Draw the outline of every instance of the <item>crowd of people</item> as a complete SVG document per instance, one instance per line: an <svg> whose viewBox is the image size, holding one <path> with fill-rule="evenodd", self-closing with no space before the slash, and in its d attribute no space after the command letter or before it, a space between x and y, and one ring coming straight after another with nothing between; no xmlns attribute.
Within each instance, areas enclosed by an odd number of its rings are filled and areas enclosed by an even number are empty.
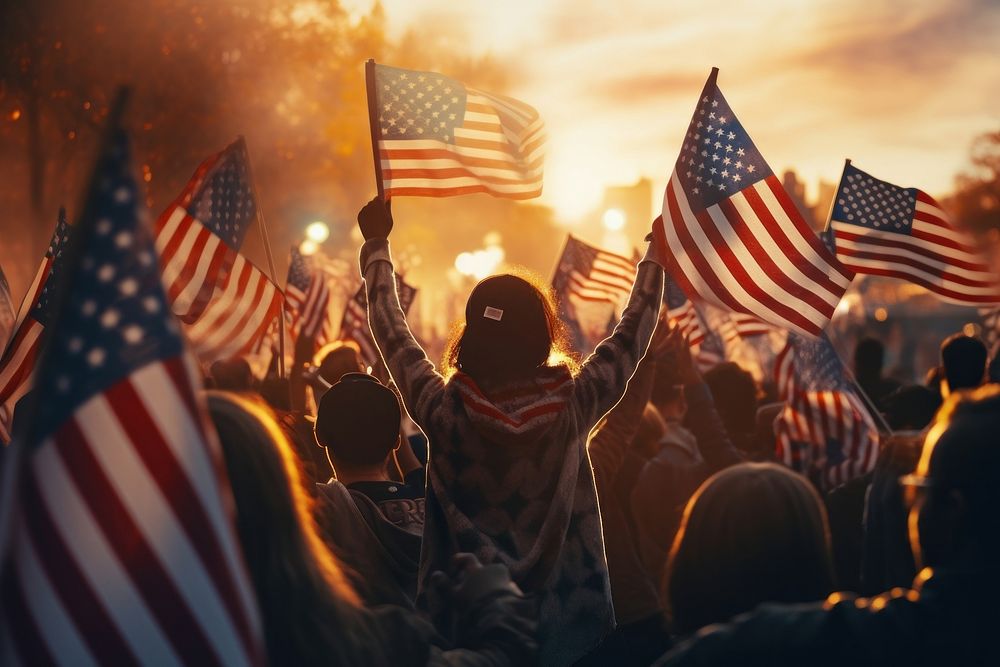
<svg viewBox="0 0 1000 667"><path fill-rule="evenodd" d="M641 259L631 296L614 333L582 360L570 352L550 290L525 276L497 275L477 284L440 367L432 363L410 331L400 306L388 241L394 222L378 198L362 208L360 269L366 285L370 325L383 360L370 374L353 343L333 342L313 358L311 340L299 340L290 379L256 383L245 361L234 358L211 367L208 401L234 494L238 532L262 614L266 646L271 664L668 665L997 665L1000 652L989 631L999 622L992 569L1000 556L1000 389L991 379L988 350L980 340L958 333L942 343L941 364L922 385L902 386L882 376L883 347L874 339L861 341L854 360L857 381L893 431L883 439L875 470L830 490L776 462L772 422L776 413L748 372L729 362L701 374L686 341L660 310L664 269Z"/></svg>

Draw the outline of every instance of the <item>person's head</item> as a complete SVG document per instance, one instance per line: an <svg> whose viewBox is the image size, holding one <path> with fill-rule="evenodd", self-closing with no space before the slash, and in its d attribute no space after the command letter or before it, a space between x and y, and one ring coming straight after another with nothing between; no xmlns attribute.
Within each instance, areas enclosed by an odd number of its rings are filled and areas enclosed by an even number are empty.
<svg viewBox="0 0 1000 667"><path fill-rule="evenodd" d="M959 333L951 336L942 343L941 350L941 359L944 370L944 378L943 395L962 389L968 389L977 387L983 383L985 377L987 357L986 347L980 339Z"/></svg>
<svg viewBox="0 0 1000 667"><path fill-rule="evenodd" d="M755 432L757 405L757 387L752 375L733 362L725 362L715 366L704 374L704 380L711 392L715 406L728 432L737 439L742 440L745 435Z"/></svg>
<svg viewBox="0 0 1000 667"><path fill-rule="evenodd" d="M1000 386L987 385L978 389L961 391L949 396L928 433L914 474L901 479L910 506L909 525L910 542L918 568L946 566L969 556L978 557L980 563L995 563L1000 556L1000 422Z"/></svg>
<svg viewBox="0 0 1000 667"><path fill-rule="evenodd" d="M456 328L445 350L444 367L447 372L461 371L482 384L529 377L540 367L546 364L554 353L563 354L568 348L551 290L531 275L502 274L484 279L475 286L467 301L464 324Z"/></svg>
<svg viewBox="0 0 1000 667"><path fill-rule="evenodd" d="M687 403L683 385L677 383L675 377L670 373L656 373L650 395L650 400L659 410L664 419L670 421L682 421L687 411Z"/></svg>
<svg viewBox="0 0 1000 667"><path fill-rule="evenodd" d="M881 376L884 363L884 347L880 340L873 338L868 337L860 339L855 347L854 362L855 375L860 379L874 379Z"/></svg>
<svg viewBox="0 0 1000 667"><path fill-rule="evenodd" d="M664 592L677 633L689 634L711 623L723 622L764 602L802 602L824 599L832 590L832 562L829 532L825 510L817 493L805 478L779 465L768 463L744 463L725 469L707 480L687 504L681 526L669 555Z"/></svg>
<svg viewBox="0 0 1000 667"><path fill-rule="evenodd" d="M923 429L930 423L941 404L940 394L920 385L908 385L895 390L883 399L883 410L888 424L894 431L905 430L918 431Z"/></svg>
<svg viewBox="0 0 1000 667"><path fill-rule="evenodd" d="M365 372L366 367L362 359L358 345L352 341L335 341L320 349L314 357L317 361L318 373L318 379L325 384L324 389L338 382L342 376L348 373Z"/></svg>
<svg viewBox="0 0 1000 667"><path fill-rule="evenodd" d="M659 450L661 441L666 432L666 425L660 411L651 403L645 406L636 434L631 443L631 449L644 459L651 459Z"/></svg>
<svg viewBox="0 0 1000 667"><path fill-rule="evenodd" d="M259 391L260 395L271 408L277 411L287 412L291 410L289 390L289 382L287 378L269 377L261 381Z"/></svg>
<svg viewBox="0 0 1000 667"><path fill-rule="evenodd" d="M372 376L364 373L347 373L320 398L314 430L317 443L326 449L331 465L339 472L347 471L384 470L387 459L399 445L401 410L395 393Z"/></svg>
<svg viewBox="0 0 1000 667"><path fill-rule="evenodd" d="M298 461L291 446L268 410L261 402L233 394L213 391L208 393L209 413L219 440L235 503L237 532L262 615L265 641L272 664L348 664L348 650L362 640L361 629L354 621L358 599L336 559L319 537L312 517L310 496L305 491Z"/></svg>
<svg viewBox="0 0 1000 667"><path fill-rule="evenodd" d="M244 392L253 390L254 379L251 367L247 360L242 357L231 357L215 361L210 368L210 373L213 383L213 387L220 390L239 392Z"/></svg>

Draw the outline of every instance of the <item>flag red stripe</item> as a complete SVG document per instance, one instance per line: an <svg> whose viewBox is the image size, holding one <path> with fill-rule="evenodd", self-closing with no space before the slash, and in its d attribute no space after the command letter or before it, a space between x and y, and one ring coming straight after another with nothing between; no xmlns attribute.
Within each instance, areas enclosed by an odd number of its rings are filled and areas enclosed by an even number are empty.
<svg viewBox="0 0 1000 667"><path fill-rule="evenodd" d="M485 186L460 186L462 187L444 188L416 187L386 187L386 195L403 196L452 196L483 193L490 194L500 197L519 200L535 198L541 194L541 188L522 192L510 192L498 193Z"/></svg>
<svg viewBox="0 0 1000 667"><path fill-rule="evenodd" d="M29 611L27 598L21 588L21 582L16 578L13 566L8 566L4 572L0 584L0 603L7 612L6 617L7 629L14 654L18 655L21 662L26 665L39 666L57 665L55 660L42 636L34 619Z"/></svg>
<svg viewBox="0 0 1000 667"><path fill-rule="evenodd" d="M752 233L746 222L729 199L723 199L718 205L724 216L730 221L732 228L749 252L758 267L780 286L786 289L791 278L775 262ZM803 270L806 275L834 294L840 289L824 276L817 280L814 274L821 273L817 268L798 254L781 232L777 222L752 188L747 188L743 193L762 222L767 227L771 237L792 264L804 269L808 266L814 268L813 272ZM832 308L824 299L804 285L795 285L800 289L788 290L798 299L810 305L819 312L832 314ZM730 246L718 231L718 227L706 216L710 227L734 263L740 263L733 253ZM713 241L713 245L720 246Z"/></svg>
<svg viewBox="0 0 1000 667"><path fill-rule="evenodd" d="M52 441L106 539L128 573L133 584L161 629L182 660L188 664L221 664L213 645L204 634L204 629L194 616L155 553L148 543L91 450L92 445L89 441L72 417L59 430Z"/></svg>
<svg viewBox="0 0 1000 667"><path fill-rule="evenodd" d="M841 261L847 264L851 264L851 258L872 260L884 263L887 268L899 268L900 272L904 272L904 267L910 267L926 273L943 280L947 280L964 286L976 288L998 288L998 282L990 280L975 280L964 275L943 269L903 255L879 252L883 245L877 245L868 249L861 249L842 246L838 248L838 256L842 257ZM940 257L937 261L946 262L946 258ZM927 258L928 253L919 253ZM996 294L993 298L999 298L1000 294ZM864 244L865 240L858 243Z"/></svg>
<svg viewBox="0 0 1000 667"><path fill-rule="evenodd" d="M150 476L157 484L194 549L198 552L203 566L208 573L235 624L245 646L254 646L254 641L250 623L240 602L230 572L225 568L226 560L216 534L191 482L130 382L125 380L106 391L109 405L132 443L143 443L134 449L144 463ZM180 361L174 360L163 365L177 365Z"/></svg>
<svg viewBox="0 0 1000 667"><path fill-rule="evenodd" d="M475 173L468 169L455 167L445 168L427 168L423 169L411 168L394 169L382 167L383 178L387 180L397 180L413 178L444 179L463 177L476 178L484 183L504 185L517 185L532 181L536 179L527 180L522 178L505 178Z"/></svg>
<svg viewBox="0 0 1000 667"><path fill-rule="evenodd" d="M723 259L725 266L738 283L754 298L766 308L777 314L784 319L807 331L815 331L818 327L796 310L780 301L760 287L743 266L721 234L717 226L706 211L694 213L696 219L718 255ZM772 273L765 267L758 267L763 271L782 288L786 288L787 279L781 274ZM733 309L741 312L747 312L745 307ZM790 293L793 297L800 298L800 294ZM832 315L833 307L827 308Z"/></svg>
<svg viewBox="0 0 1000 667"><path fill-rule="evenodd" d="M844 289L832 280L829 275L803 256L795 246L755 188L750 187L745 189L742 193L751 207L789 262L801 270L808 278L831 294L838 297L843 293ZM750 230L741 224L736 227L742 238L750 236ZM832 264L835 260L824 246L819 256L828 258ZM822 312L830 307L825 301L821 301L822 306L815 306ZM809 236L816 235L809 229ZM775 189L768 185L773 194ZM779 188L780 192L784 195L784 190ZM810 244L814 249L816 245Z"/></svg>
<svg viewBox="0 0 1000 667"><path fill-rule="evenodd" d="M543 158L537 158L525 164L519 164L517 170L513 169L513 164L510 160L488 158L469 155L453 149L408 148L404 149L389 149L380 147L380 160L389 161L391 166L391 160L427 160L444 159L456 161L471 167L479 167L506 170L516 173L523 171L531 172L543 164ZM382 166L383 173L390 167Z"/></svg>
<svg viewBox="0 0 1000 667"><path fill-rule="evenodd" d="M828 268L837 272L849 283L854 278L853 274L841 267L831 252L804 220L778 179L773 174L767 177L764 181L796 229L817 254L826 260L824 268ZM846 289L838 288L833 294L842 294Z"/></svg>
<svg viewBox="0 0 1000 667"><path fill-rule="evenodd" d="M34 545L34 550L40 559L40 564L52 587L61 600L66 611L93 655L102 664L138 665L139 661L111 618L73 554L67 546L39 489L35 471L30 470L21 477L21 510L24 514L23 525Z"/></svg>

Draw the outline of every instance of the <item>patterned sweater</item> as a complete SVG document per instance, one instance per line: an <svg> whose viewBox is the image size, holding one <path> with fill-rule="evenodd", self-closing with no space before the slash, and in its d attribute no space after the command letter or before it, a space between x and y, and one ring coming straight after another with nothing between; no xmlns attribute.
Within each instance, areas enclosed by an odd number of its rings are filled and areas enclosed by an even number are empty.
<svg viewBox="0 0 1000 667"><path fill-rule="evenodd" d="M542 665L568 666L592 650L615 625L594 477L585 447L589 431L622 398L627 382L647 348L657 318L663 285L663 270L652 261L642 260L629 302L614 333L585 360L575 377L563 366L540 368L537 375L511 386L481 387L461 372L446 380L434 367L410 332L397 296L387 239L370 239L361 250L361 266L367 289L370 326L375 340L411 418L429 438L429 451L426 520L418 586L424 591L434 570L447 570L455 552L472 552L484 562L507 565L516 584L538 599L540 657Z"/></svg>

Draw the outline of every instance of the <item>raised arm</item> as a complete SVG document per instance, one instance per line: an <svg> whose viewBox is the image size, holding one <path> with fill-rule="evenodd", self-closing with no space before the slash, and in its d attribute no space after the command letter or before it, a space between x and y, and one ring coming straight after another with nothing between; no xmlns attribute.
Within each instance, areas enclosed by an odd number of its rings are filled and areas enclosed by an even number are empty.
<svg viewBox="0 0 1000 667"><path fill-rule="evenodd" d="M612 484L624 460L626 451L639 429L645 408L651 395L657 362L658 352L667 344L670 331L669 323L661 316L646 355L639 364L637 369L627 384L627 389L619 403L611 409L606 418L594 432L588 446L592 465L595 471L595 476L605 478L607 484Z"/></svg>
<svg viewBox="0 0 1000 667"><path fill-rule="evenodd" d="M362 209L358 217L359 225L366 240L361 250L360 265L366 288L369 323L375 343L412 419L420 426L427 424L441 401L445 382L409 330L398 296L387 236L393 227L389 211L382 201L375 198Z"/></svg>
<svg viewBox="0 0 1000 667"><path fill-rule="evenodd" d="M648 345L655 326L662 297L663 283L663 269L651 260L648 253L639 264L636 279L627 305L619 322L611 336L600 343L592 354L586 359L576 380L574 402L583 423L591 427L620 400L625 390L627 382L634 372Z"/></svg>

